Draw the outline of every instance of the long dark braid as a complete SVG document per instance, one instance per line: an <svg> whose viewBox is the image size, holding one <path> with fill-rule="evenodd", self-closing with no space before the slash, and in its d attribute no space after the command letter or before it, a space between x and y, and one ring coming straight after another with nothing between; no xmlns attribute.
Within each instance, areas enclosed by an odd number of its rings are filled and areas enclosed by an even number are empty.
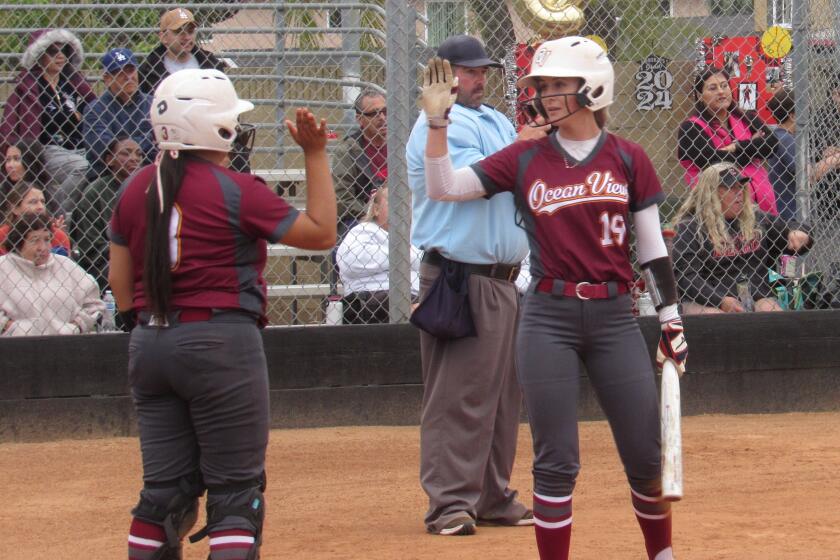
<svg viewBox="0 0 840 560"><path fill-rule="evenodd" d="M160 163L160 176L164 203L162 212L155 177L149 188L146 200L146 231L143 278L147 307L160 322L170 310L172 286L171 277L171 261L169 237L169 228L174 202L178 195L190 156L184 152L179 152L178 157L174 159L167 150L162 156Z"/></svg>

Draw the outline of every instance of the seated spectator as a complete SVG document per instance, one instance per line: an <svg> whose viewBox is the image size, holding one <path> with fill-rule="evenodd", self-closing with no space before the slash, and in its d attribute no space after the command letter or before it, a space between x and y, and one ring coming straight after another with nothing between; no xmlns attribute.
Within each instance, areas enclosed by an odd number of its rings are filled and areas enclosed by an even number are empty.
<svg viewBox="0 0 840 560"><path fill-rule="evenodd" d="M21 181L25 181L37 186L42 189L51 182L49 175L45 172L43 157L43 146L36 140L13 140L2 149L3 165L0 169L0 209L5 215L6 205L6 198L16 184Z"/></svg>
<svg viewBox="0 0 840 560"><path fill-rule="evenodd" d="M344 292L343 302L344 324L353 324L387 323L389 319L389 304L388 300L389 280L388 190L386 186L376 191L371 198L366 215L361 222L348 231L337 249L336 259ZM411 288L412 296L416 297L419 290L419 274L420 252L411 246Z"/></svg>
<svg viewBox="0 0 840 560"><path fill-rule="evenodd" d="M765 159L773 153L778 140L754 111L742 112L735 103L729 81L729 74L715 66L710 66L694 78L694 91L695 105L692 114L679 126L677 155L681 165L685 168L685 180L687 185L693 187L702 169L719 162L733 162L743 168L743 173L751 179L750 184L752 197L764 213L778 214L774 191L764 167Z"/></svg>
<svg viewBox="0 0 840 560"><path fill-rule="evenodd" d="M379 91L365 88L357 97L354 103L356 118L359 128L352 130L339 144L332 158L333 164L333 175L336 186L339 221L339 236L355 225L364 216L371 193L382 187L387 179L387 117L385 97Z"/></svg>
<svg viewBox="0 0 840 560"><path fill-rule="evenodd" d="M830 77L827 99L815 112L812 118L813 129L810 135L811 143L811 159L815 162L810 171L810 177L813 187L813 210L817 215L834 217L840 214L840 73Z"/></svg>
<svg viewBox="0 0 840 560"><path fill-rule="evenodd" d="M8 253L0 257L0 330L3 336L78 334L93 331L105 308L99 296L99 290L94 280L70 259L50 252L52 234L49 220L45 214L26 213L19 218L8 233L4 243Z"/></svg>
<svg viewBox="0 0 840 560"><path fill-rule="evenodd" d="M210 52L198 47L196 43L197 26L192 12L184 8L176 8L163 13L160 19L159 44L148 54L138 71L140 90L151 95L163 79L171 74L184 69L216 69L225 72L227 65Z"/></svg>
<svg viewBox="0 0 840 560"><path fill-rule="evenodd" d="M681 298L684 314L735 312L748 310L739 298L737 286L740 279L747 278L750 294L746 307L753 303L755 311L777 311L781 309L773 294L768 277L769 269L777 270L782 253L799 254L806 252L813 243L805 227L755 210L753 201L745 192L750 180L732 163L719 163L705 169L675 216L676 230L673 251L674 266Z"/></svg>
<svg viewBox="0 0 840 560"><path fill-rule="evenodd" d="M796 189L795 126L795 112L794 93L782 88L776 89L768 104L768 108L778 124L771 129L778 142L773 152L767 159L770 180L775 192L779 216L787 220L796 218Z"/></svg>
<svg viewBox="0 0 840 560"><path fill-rule="evenodd" d="M108 225L110 221L117 193L123 182L140 167L143 157L141 149L136 141L123 134L112 139L104 153L103 159L107 167L101 178L96 180L86 187L75 211L72 237L79 252L78 263L96 279L102 289L106 289L109 251Z"/></svg>
<svg viewBox="0 0 840 560"><path fill-rule="evenodd" d="M41 186L48 189L48 197L51 201L51 213L69 215L81 189L88 166L83 150L81 126L83 109L97 97L80 72L83 56L82 45L78 38L65 28L35 31L21 60L22 70L4 108L3 120L0 126L0 138L10 144L14 138L37 139L44 147L44 160L47 171L55 182Z"/></svg>
<svg viewBox="0 0 840 560"><path fill-rule="evenodd" d="M150 119L152 96L139 90L138 85L137 62L132 51L126 48L117 48L109 51L102 57L103 79L106 90L97 100L89 104L84 113L83 129L85 146L88 158L96 179L106 173L106 163L104 157L110 144L116 137L125 135L133 139L140 146L143 164L151 164L157 151L155 146Z"/></svg>
<svg viewBox="0 0 840 560"><path fill-rule="evenodd" d="M15 185L7 198L7 211L5 215L4 222L0 227L0 256L7 251L3 248L3 243L12 228L13 224L25 213L32 213L48 216L47 209L47 204L44 191L28 183L22 181ZM71 248L70 240L65 230L64 218L60 217L51 221L51 240L52 252L64 256L69 256Z"/></svg>

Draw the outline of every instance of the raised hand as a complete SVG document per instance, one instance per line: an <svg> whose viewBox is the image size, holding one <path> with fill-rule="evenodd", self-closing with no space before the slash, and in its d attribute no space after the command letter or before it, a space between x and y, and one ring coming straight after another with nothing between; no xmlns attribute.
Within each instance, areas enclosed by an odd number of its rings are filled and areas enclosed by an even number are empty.
<svg viewBox="0 0 840 560"><path fill-rule="evenodd" d="M321 150L325 150L327 141L327 127L325 119L321 119L320 124L316 122L314 115L306 108L298 108L296 111L296 122L294 123L287 119L285 123L291 135L296 143L303 149L304 153Z"/></svg>
<svg viewBox="0 0 840 560"><path fill-rule="evenodd" d="M457 98L458 84L458 78L454 76L449 61L438 57L432 57L423 71L420 104L430 122L434 119L446 119L452 106Z"/></svg>

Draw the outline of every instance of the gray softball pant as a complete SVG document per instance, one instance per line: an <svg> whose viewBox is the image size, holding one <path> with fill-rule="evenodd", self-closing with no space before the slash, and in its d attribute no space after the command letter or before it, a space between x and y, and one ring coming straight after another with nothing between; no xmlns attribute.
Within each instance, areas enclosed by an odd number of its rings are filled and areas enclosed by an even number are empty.
<svg viewBox="0 0 840 560"><path fill-rule="evenodd" d="M140 325L132 330L129 351L129 381L138 419L145 482L167 482L186 476L200 470L206 485L217 486L259 478L264 471L269 429L268 373L261 335L253 318L241 313L221 313L208 321L179 324L169 328L156 328Z"/></svg>
<svg viewBox="0 0 840 560"><path fill-rule="evenodd" d="M657 392L652 364L637 322L632 314L630 295L622 295L612 299L588 300L555 296L529 290L524 298L521 319L517 334L517 372L527 407L534 448L533 476L535 492L548 496L567 496L572 494L580 467L577 409L582 363L609 423L630 485L638 491L650 492L649 482L660 477L660 429Z"/></svg>

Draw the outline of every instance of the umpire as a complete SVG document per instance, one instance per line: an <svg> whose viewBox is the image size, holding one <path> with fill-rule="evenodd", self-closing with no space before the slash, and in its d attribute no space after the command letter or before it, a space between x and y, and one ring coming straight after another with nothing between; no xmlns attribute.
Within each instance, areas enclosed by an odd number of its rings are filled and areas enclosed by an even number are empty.
<svg viewBox="0 0 840 560"><path fill-rule="evenodd" d="M424 392L421 423L421 483L430 500L425 522L428 532L441 535L473 535L477 521L512 526L533 524L533 513L516 499L517 492L508 487L516 450L521 396L514 369L514 342L519 302L514 282L528 250L525 233L513 222L514 202L510 193L484 200L457 203L433 201L426 196L424 157L428 127L442 126L421 114L412 130L407 147L409 182L412 193L413 215L412 244L426 251L420 270L421 300L441 272L441 267L452 262L467 274L470 308L477 336L444 341L421 330L421 351ZM516 141L517 135L509 120L501 113L483 103L488 70L503 66L488 57L482 44L472 36L460 35L448 38L440 46L437 55L450 61L460 84L456 103L449 114L448 139L455 169L468 166ZM538 129L527 129L529 137L546 134Z"/></svg>

